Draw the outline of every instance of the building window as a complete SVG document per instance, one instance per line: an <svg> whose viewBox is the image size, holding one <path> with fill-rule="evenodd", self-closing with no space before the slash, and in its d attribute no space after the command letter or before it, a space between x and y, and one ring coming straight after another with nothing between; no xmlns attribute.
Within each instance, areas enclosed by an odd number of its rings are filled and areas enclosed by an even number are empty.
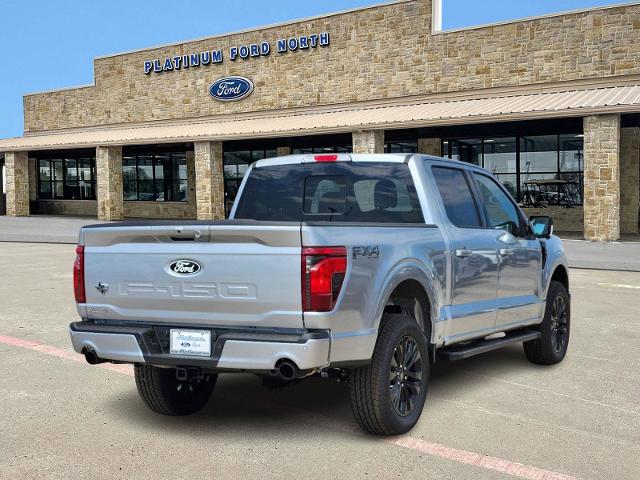
<svg viewBox="0 0 640 480"><path fill-rule="evenodd" d="M74 157L66 155L59 158L37 158L38 172L38 199L69 200L95 200L95 157L83 156Z"/></svg>
<svg viewBox="0 0 640 480"><path fill-rule="evenodd" d="M295 148L292 150L292 154L310 154L333 153L350 153L352 150L352 144L346 145L322 146L311 146L307 147Z"/></svg>
<svg viewBox="0 0 640 480"><path fill-rule="evenodd" d="M227 217L229 216L232 206L245 173L248 169L250 164L261 159L277 157L277 149L253 149L249 150L224 151L223 159L224 173L225 205L225 213Z"/></svg>
<svg viewBox="0 0 640 480"><path fill-rule="evenodd" d="M384 148L385 153L417 153L417 141L395 141L391 142L386 142Z"/></svg>
<svg viewBox="0 0 640 480"><path fill-rule="evenodd" d="M481 166L493 173L510 193L526 207L545 207L549 205L558 205L569 208L583 203L583 134L555 134L551 135L473 138L469 139L443 139L442 150L444 156Z"/></svg>
<svg viewBox="0 0 640 480"><path fill-rule="evenodd" d="M186 152L174 152L172 153L134 154L123 155L123 177L124 201L153 201L186 202L188 189L186 157Z"/></svg>

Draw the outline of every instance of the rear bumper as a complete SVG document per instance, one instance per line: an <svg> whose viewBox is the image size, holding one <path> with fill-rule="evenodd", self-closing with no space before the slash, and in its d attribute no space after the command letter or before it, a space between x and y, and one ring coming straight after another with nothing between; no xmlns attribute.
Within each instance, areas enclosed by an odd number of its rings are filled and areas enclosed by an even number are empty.
<svg viewBox="0 0 640 480"><path fill-rule="evenodd" d="M118 362L164 366L195 366L204 368L224 370L247 370L254 371L273 370L278 360L287 359L293 362L302 370L324 367L328 365L331 345L330 332L326 330L317 330L293 331L249 329L220 329L208 327L183 325L174 328L191 329L204 329L212 331L212 355L208 357L175 356L169 353L169 326L136 326L107 324L88 322L77 322L70 325L71 341L76 352L84 353L88 350L93 351L101 359Z"/></svg>

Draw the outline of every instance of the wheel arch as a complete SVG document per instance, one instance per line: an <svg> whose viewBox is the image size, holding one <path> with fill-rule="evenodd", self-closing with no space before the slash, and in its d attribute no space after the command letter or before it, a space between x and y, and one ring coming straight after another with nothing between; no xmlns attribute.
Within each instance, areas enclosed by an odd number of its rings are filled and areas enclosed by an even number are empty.
<svg viewBox="0 0 640 480"><path fill-rule="evenodd" d="M381 294L376 316L376 328L379 329L384 313L405 313L415 319L424 331L428 341L432 344L438 310L437 293L435 277L432 272L420 265L413 264L409 265L404 264L395 269Z"/></svg>
<svg viewBox="0 0 640 480"><path fill-rule="evenodd" d="M560 283L569 291L569 277L567 268L564 265L560 264L554 270L550 278L549 285L553 281L557 281ZM548 286L547 289L548 291Z"/></svg>

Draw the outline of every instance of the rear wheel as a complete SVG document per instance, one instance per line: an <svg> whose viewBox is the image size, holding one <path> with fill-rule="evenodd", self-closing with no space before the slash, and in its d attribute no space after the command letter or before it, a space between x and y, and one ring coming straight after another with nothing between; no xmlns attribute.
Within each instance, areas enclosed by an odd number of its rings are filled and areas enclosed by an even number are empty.
<svg viewBox="0 0 640 480"><path fill-rule="evenodd" d="M362 428L371 433L382 435L390 435L406 433L416 424L421 415L426 398L430 368L427 341L423 332L413 318L399 314L390 314L384 316L371 363L365 367L354 369L349 372L349 379L351 406L355 417Z"/></svg>
<svg viewBox="0 0 640 480"><path fill-rule="evenodd" d="M562 361L566 354L570 335L570 301L568 293L563 284L556 281L552 281L549 288L543 321L540 326L541 338L523 343L525 355L531 363L546 365L556 364Z"/></svg>
<svg viewBox="0 0 640 480"><path fill-rule="evenodd" d="M189 381L177 380L175 368L163 368L146 365L135 365L135 372L136 385L140 396L151 410L162 415L175 416L181 416L193 414L202 409L208 401L214 389L217 378L214 374L204 375L201 379Z"/></svg>

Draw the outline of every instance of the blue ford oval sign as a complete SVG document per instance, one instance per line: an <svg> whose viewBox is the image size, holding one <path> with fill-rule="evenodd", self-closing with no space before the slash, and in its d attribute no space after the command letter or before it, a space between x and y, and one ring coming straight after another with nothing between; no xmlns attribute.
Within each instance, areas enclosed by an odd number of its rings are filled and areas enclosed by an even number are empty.
<svg viewBox="0 0 640 480"><path fill-rule="evenodd" d="M210 87L210 93L213 98L220 101L236 101L244 99L252 93L254 86L251 80L243 77L232 76L222 78L213 83Z"/></svg>

